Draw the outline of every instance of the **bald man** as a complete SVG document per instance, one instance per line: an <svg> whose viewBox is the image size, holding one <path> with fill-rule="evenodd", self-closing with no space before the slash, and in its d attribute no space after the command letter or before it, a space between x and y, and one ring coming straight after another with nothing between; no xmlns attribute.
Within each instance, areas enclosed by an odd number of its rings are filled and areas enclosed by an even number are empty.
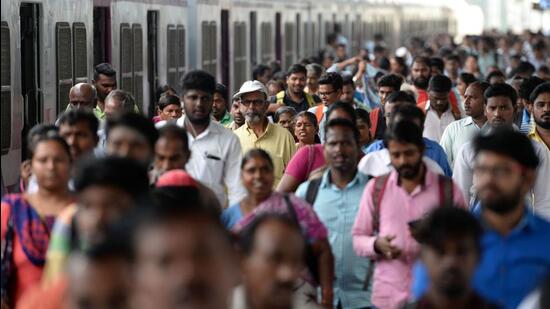
<svg viewBox="0 0 550 309"><path fill-rule="evenodd" d="M69 105L67 106L67 110L83 108L91 111L95 106L96 96L96 92L95 88L92 84L84 83L78 83L71 88L69 94Z"/></svg>
<svg viewBox="0 0 550 309"><path fill-rule="evenodd" d="M134 103L134 99L131 94L123 90L115 89L108 94L105 100L104 111L106 117L111 117L116 114L131 112L139 112L139 110L136 111L135 105Z"/></svg>

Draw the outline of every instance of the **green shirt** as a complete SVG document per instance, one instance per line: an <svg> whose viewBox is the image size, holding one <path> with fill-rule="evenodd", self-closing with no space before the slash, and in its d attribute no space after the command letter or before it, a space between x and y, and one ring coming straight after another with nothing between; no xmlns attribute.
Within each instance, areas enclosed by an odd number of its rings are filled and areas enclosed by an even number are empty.
<svg viewBox="0 0 550 309"><path fill-rule="evenodd" d="M230 114L226 111L224 115L220 121L219 122L222 126L227 127L230 125L233 120Z"/></svg>

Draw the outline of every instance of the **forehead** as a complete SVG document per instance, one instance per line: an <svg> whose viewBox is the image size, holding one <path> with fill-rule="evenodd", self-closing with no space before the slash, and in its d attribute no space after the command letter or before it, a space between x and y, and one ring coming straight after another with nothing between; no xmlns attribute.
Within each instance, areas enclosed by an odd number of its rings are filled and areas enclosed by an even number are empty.
<svg viewBox="0 0 550 309"><path fill-rule="evenodd" d="M328 89L332 90L333 89L333 85L331 84L320 84L319 87L319 89L330 90Z"/></svg>
<svg viewBox="0 0 550 309"><path fill-rule="evenodd" d="M252 100L265 99L265 94L259 91L253 91L255 92L246 93L241 96L241 99L244 100Z"/></svg>
<svg viewBox="0 0 550 309"><path fill-rule="evenodd" d="M412 69L428 69L428 65L426 63L422 62L414 62L412 67L414 68Z"/></svg>
<svg viewBox="0 0 550 309"><path fill-rule="evenodd" d="M388 142L388 149L390 153L396 152L415 151L419 150L419 148L416 144L408 143L392 140Z"/></svg>
<svg viewBox="0 0 550 309"><path fill-rule="evenodd" d="M163 150L167 148L170 148L174 150L179 150L183 151L184 145L182 140L178 138L171 136L161 136L157 141L155 145L155 149L158 150Z"/></svg>
<svg viewBox="0 0 550 309"><path fill-rule="evenodd" d="M125 140L140 141L146 143L147 141L146 137L145 136L135 129L130 127L124 126L118 126L116 127L111 129L109 133L108 140Z"/></svg>
<svg viewBox="0 0 550 309"><path fill-rule="evenodd" d="M508 156L491 151L486 150L482 150L477 154L475 158L476 164L481 165L499 165L506 164L504 165L515 164L519 164L519 163L510 157Z"/></svg>
<svg viewBox="0 0 550 309"><path fill-rule="evenodd" d="M287 77L292 78L305 78L306 76L307 75L302 72L296 72L291 74Z"/></svg>
<svg viewBox="0 0 550 309"><path fill-rule="evenodd" d="M338 125L339 126L335 126L328 128L326 135L326 141L328 142L336 140L353 140L354 138L354 134L352 129L347 127Z"/></svg>
<svg viewBox="0 0 550 309"><path fill-rule="evenodd" d="M211 94L205 91L197 89L189 89L184 92L184 96L210 96Z"/></svg>
<svg viewBox="0 0 550 309"><path fill-rule="evenodd" d="M428 92L430 96L437 97L447 97L449 93L445 92L438 92L431 90Z"/></svg>
<svg viewBox="0 0 550 309"><path fill-rule="evenodd" d="M505 105L513 106L511 99L505 96L495 96L487 99L487 106L507 106Z"/></svg>
<svg viewBox="0 0 550 309"><path fill-rule="evenodd" d="M534 102L550 102L550 92L544 92L546 93L542 93L537 96Z"/></svg>
<svg viewBox="0 0 550 309"><path fill-rule="evenodd" d="M85 130L90 131L91 129L89 123L85 120L80 120L73 124L65 123L59 125L59 129L60 133L72 130Z"/></svg>
<svg viewBox="0 0 550 309"><path fill-rule="evenodd" d="M479 85L473 84L469 86L468 86L465 92L465 94L475 96L482 96L482 90Z"/></svg>
<svg viewBox="0 0 550 309"><path fill-rule="evenodd" d="M115 83L116 81L116 77L114 76L108 76L103 74L99 74L97 78L96 82L101 83Z"/></svg>
<svg viewBox="0 0 550 309"><path fill-rule="evenodd" d="M258 227L254 236L254 247L255 251L283 251L288 254L299 255L303 252L303 240L299 232L295 229L281 222L274 220L268 220Z"/></svg>

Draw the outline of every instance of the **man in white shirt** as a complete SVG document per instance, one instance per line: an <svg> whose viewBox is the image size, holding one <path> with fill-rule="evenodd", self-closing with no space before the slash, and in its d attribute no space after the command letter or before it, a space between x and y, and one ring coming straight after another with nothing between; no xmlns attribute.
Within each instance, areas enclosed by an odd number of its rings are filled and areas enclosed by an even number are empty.
<svg viewBox="0 0 550 309"><path fill-rule="evenodd" d="M456 120L460 119L462 115L454 114L453 113L449 99L449 95L452 87L452 83L450 79L443 75L435 75L430 80L428 90L428 96L429 100L426 103L425 108L426 116L423 135L425 137L438 142L440 141L444 131L449 124Z"/></svg>
<svg viewBox="0 0 550 309"><path fill-rule="evenodd" d="M216 195L222 206L238 203L247 194L240 180L240 167L242 156L240 143L236 135L211 119L213 100L216 84L215 78L206 72L198 70L187 73L183 78L182 93L181 97L183 104L185 116L177 120L177 124L187 130L192 155L186 166L186 171L194 178L208 186ZM226 196L226 188L229 196Z"/></svg>
<svg viewBox="0 0 550 309"><path fill-rule="evenodd" d="M484 91L491 85L485 82L474 82L467 87L464 97L464 105L465 113L468 117L452 122L445 130L441 139L440 143L448 157L449 164L453 166L455 156L464 144L472 140L474 136L482 130L486 128L487 117L485 115L485 99L483 95Z"/></svg>

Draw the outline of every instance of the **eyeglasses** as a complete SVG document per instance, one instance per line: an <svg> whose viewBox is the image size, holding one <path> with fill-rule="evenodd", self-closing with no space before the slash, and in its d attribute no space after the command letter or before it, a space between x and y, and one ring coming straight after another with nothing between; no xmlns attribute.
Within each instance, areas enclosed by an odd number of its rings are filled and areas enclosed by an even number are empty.
<svg viewBox="0 0 550 309"><path fill-rule="evenodd" d="M240 100L240 104L245 105L243 106L250 107L252 105L256 107L259 107L265 104L265 101L263 100Z"/></svg>
<svg viewBox="0 0 550 309"><path fill-rule="evenodd" d="M327 97L334 93L336 91L332 91L330 92L323 93L319 92L318 95L319 93L319 97Z"/></svg>
<svg viewBox="0 0 550 309"><path fill-rule="evenodd" d="M522 173L524 168L520 166L519 167L513 166L496 166L492 167L479 165L474 165L474 174L478 177L482 177L488 174L495 178L503 178L507 177L513 173L516 172Z"/></svg>

